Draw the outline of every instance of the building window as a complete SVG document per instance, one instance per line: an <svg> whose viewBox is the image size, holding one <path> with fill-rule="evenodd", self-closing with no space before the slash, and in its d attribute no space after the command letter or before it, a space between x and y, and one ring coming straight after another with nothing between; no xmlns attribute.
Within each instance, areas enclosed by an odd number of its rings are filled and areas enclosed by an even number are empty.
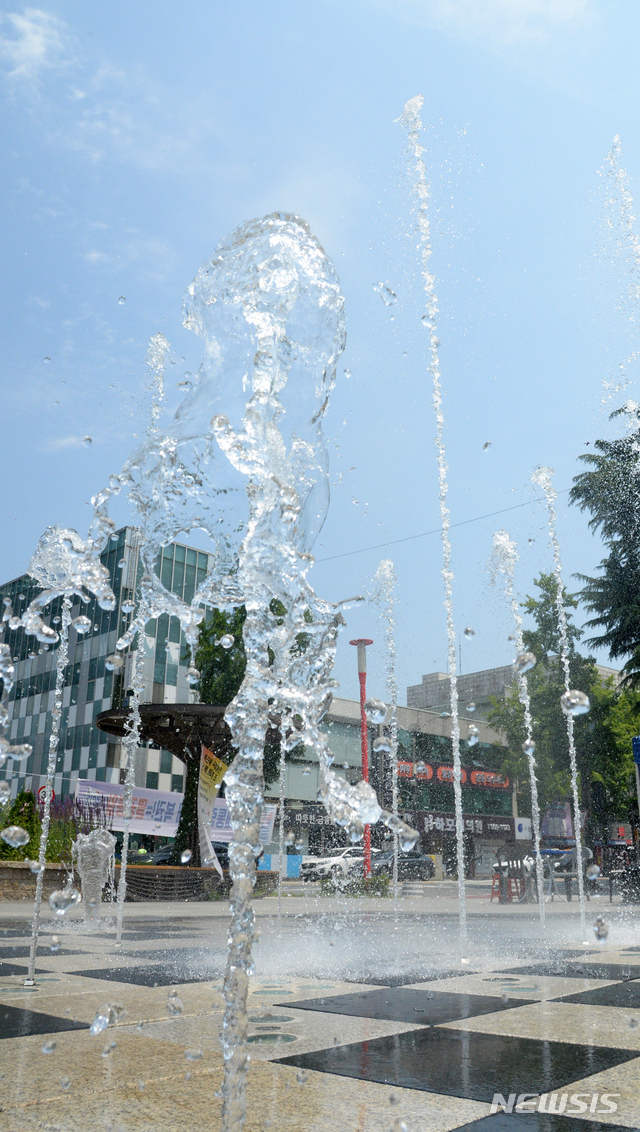
<svg viewBox="0 0 640 1132"><path fill-rule="evenodd" d="M172 774L171 779L171 792L183 792L183 787L184 783L182 774Z"/></svg>
<svg viewBox="0 0 640 1132"><path fill-rule="evenodd" d="M146 778L146 789L153 789L157 791L159 783L159 776L158 772L147 771Z"/></svg>

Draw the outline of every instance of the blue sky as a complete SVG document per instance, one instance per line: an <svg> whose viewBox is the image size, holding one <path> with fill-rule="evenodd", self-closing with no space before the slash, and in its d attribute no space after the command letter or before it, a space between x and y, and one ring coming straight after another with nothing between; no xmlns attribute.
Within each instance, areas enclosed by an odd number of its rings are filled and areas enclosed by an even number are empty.
<svg viewBox="0 0 640 1132"><path fill-rule="evenodd" d="M453 529L455 622L477 631L461 648L464 672L510 661L509 618L486 570L494 529L507 528L522 551L516 582L519 593L531 592L533 575L551 565L544 515L529 480L537 463L554 466L558 490L569 488L587 442L612 433L607 413L639 390L632 365L627 390L613 397L604 389L634 348L633 303L621 302L631 279L629 263L612 263L603 242L602 170L615 135L620 135L632 194L640 165L639 79L640 18L634 5L597 0L335 0L172 4L114 0L106 7L75 3L0 8L2 127L2 507L5 536L0 551L0 578L24 572L38 537L51 522L87 530L90 496L123 464L147 415L144 363L148 338L161 330L172 344L168 410L178 402L177 384L199 367L199 341L181 326L182 293L218 241L241 222L277 209L303 214L338 268L347 302L348 344L325 424L332 457L332 505L316 547L315 588L333 600L364 591L382 557L393 557L399 579L399 688L447 664L438 535L412 539L386 549L362 549L438 528L434 434L417 252L399 116L408 97L423 93L426 157L433 188L433 260L441 312L439 325L453 524L513 506L515 511ZM384 656L374 609L352 610L336 664L343 695L356 696L355 659L347 638L365 634L377 640L370 654L371 688L382 692ZM560 495L558 529L569 587L573 571L592 572L602 553L579 514ZM373 287L380 280L393 288L398 302L387 308ZM115 519L132 520L123 506Z"/></svg>

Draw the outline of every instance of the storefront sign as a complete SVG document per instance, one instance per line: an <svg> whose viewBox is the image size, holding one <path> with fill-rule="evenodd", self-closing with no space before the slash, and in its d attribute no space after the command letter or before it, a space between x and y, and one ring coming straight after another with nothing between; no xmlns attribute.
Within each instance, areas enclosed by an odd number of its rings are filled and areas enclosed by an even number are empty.
<svg viewBox="0 0 640 1132"><path fill-rule="evenodd" d="M478 838L489 840L513 839L515 835L515 825L514 818L509 816L463 815L464 830ZM441 833L447 836L455 836L455 814L436 812L427 812L421 811L407 812L403 811L400 815L404 820L422 833ZM285 809L285 825L290 828L331 826L333 824L321 806L299 809Z"/></svg>
<svg viewBox="0 0 640 1132"><path fill-rule="evenodd" d="M398 762L398 778L407 779L432 780L434 773L439 782L448 783L454 783L454 770L452 766L432 764L402 760ZM461 767L461 784L466 784L469 776L472 785L486 787L507 789L510 785L508 776L493 771L483 770L474 770L468 775L466 769Z"/></svg>

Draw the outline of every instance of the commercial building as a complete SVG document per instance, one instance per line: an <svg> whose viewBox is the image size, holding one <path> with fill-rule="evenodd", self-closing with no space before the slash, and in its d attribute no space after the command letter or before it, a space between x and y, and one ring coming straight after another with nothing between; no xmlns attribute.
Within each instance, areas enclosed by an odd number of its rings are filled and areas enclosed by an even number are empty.
<svg viewBox="0 0 640 1132"><path fill-rule="evenodd" d="M107 568L118 605L113 611L102 610L93 598L86 603L74 598L72 619L82 615L91 621L91 628L85 636L71 626L63 698L63 707L54 788L59 799L74 793L77 778L121 782L120 745L95 727L94 718L103 711L120 705L131 680L131 653L121 672L108 671L104 663L131 620L137 581L142 572L137 531L129 526L115 533L100 559ZM5 627L4 640L9 645L15 664L15 678L9 701L9 739L15 743L30 743L34 753L16 768L9 760L0 774L11 782L12 796L26 788L38 791L45 783L55 684L58 645L48 650L21 629L12 631ZM147 623L143 644L144 702L188 702L193 695L186 680L188 661L178 619L164 615ZM159 554L155 569L167 587L189 602L208 570L208 555L187 546L172 543ZM168 751L156 747L140 746L135 755L135 785L155 789L183 792L184 765ZM42 589L27 573L0 587L0 598L9 600L15 613L21 613ZM62 600L58 599L45 609L44 622L59 628Z"/></svg>
<svg viewBox="0 0 640 1132"><path fill-rule="evenodd" d="M95 726L94 720L102 711L121 706L131 683L132 654L120 671L109 671L104 664L133 616L136 587L142 571L137 530L128 526L115 534L102 555L117 601L114 611L101 610L95 601L74 600L72 619L82 615L91 621L91 631L84 635L71 626L54 788L58 799L74 793L78 778L122 783L121 744ZM424 850L449 855L455 852L455 840L450 717L444 712L413 706L397 708L399 804L403 818L420 831ZM11 782L12 796L26 787L36 792L45 784L58 648L39 646L35 638L5 627L4 635L15 661L16 676L9 702L11 742L32 744L33 755L15 768L9 761L0 774ZM468 852L477 863L493 855L493 847L516 836L511 784L495 771L502 739L479 715L462 712L463 806ZM315 753L304 750L293 754L285 767L285 825L303 851L320 852L344 839L345 832L331 825L318 799L319 769ZM189 703L195 695L185 679L189 660L178 620L165 615L148 623L143 638L143 703ZM327 718L335 771L355 784L361 778L360 709L357 701L335 698ZM163 548L155 568L164 585L189 603L208 570L208 554L178 543ZM140 746L135 753L135 785L146 789L183 793L185 766L170 751L149 744ZM373 755L373 740L381 731L373 726L370 730L371 780L383 806L392 807L389 756ZM21 613L41 589L27 573L0 587L0 598L9 600L15 613ZM61 598L45 610L45 621L57 628L61 614ZM279 782L267 787L267 798L277 800ZM469 727L475 723L479 734L468 744ZM385 830L378 826L373 840L384 838Z"/></svg>

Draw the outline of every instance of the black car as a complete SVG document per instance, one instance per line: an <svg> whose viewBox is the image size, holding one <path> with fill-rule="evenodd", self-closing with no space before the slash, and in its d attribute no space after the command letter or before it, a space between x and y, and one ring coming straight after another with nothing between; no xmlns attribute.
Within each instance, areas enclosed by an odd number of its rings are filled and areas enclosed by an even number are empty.
<svg viewBox="0 0 640 1132"><path fill-rule="evenodd" d="M402 880L429 880L435 876L435 866L431 857L422 853L417 849L404 853L400 851L398 855L398 877ZM372 862L371 872L373 876L384 873L392 877L394 855L393 850L387 850L376 855Z"/></svg>

